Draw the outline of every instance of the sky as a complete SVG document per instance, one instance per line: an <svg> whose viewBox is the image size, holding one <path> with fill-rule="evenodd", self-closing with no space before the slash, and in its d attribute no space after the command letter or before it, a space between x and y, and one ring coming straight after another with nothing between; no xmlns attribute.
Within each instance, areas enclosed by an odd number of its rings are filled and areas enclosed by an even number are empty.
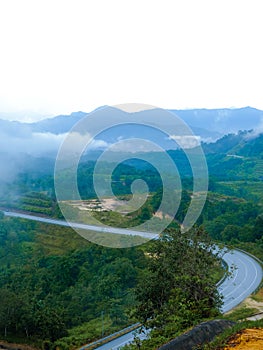
<svg viewBox="0 0 263 350"><path fill-rule="evenodd" d="M100 0L0 0L0 118L30 121L60 114L67 114L80 110L89 112L100 106L130 103L142 103L164 108L184 109L193 108L253 107L263 109L263 64L262 35L263 31L262 10L262 0Z"/></svg>

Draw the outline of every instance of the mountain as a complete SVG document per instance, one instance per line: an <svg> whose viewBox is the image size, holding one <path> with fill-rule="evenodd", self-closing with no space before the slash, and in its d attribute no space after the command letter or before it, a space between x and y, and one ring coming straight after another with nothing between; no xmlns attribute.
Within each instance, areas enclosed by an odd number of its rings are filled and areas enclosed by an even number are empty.
<svg viewBox="0 0 263 350"><path fill-rule="evenodd" d="M90 114L83 112L75 112L68 115L61 115L51 118L46 119L33 123L25 123L13 121L3 120L0 119L0 130L10 135L16 136L27 135L33 132L36 133L49 133L57 135L63 134L69 132L73 126L83 118ZM213 140L218 138L223 135L215 130L209 130L199 125L200 126L193 126L192 129L195 135L199 136L203 139L209 139ZM140 134L139 126L132 126L132 132L135 136ZM125 137L129 136L131 130L131 126L122 129ZM107 117L110 117L111 113L115 113L119 111L114 108L107 108ZM138 121L140 121L140 116L145 113L149 113L146 111L138 112ZM112 129L112 135L115 136L116 132ZM144 131L141 133L144 134Z"/></svg>
<svg viewBox="0 0 263 350"><path fill-rule="evenodd" d="M88 114L84 112L76 112L69 115L60 115L53 118L46 119L33 123L25 123L0 119L0 148L2 152L22 152L30 154L44 155L51 154L53 158L65 134L70 131L73 126L85 116L90 116L93 112ZM175 114L185 121L192 129L194 134L204 142L214 142L222 136L231 132L237 133L240 130L259 130L263 124L263 111L248 107L239 109L214 109L170 110L171 114ZM174 148L174 142L165 135L151 128L140 125L140 121L147 117L152 116L148 113L153 113L157 114L159 110L147 111L141 111L136 113L139 123L138 125L124 125L112 128L98 137L99 140L108 143L112 143L119 139L124 139L128 137L133 137L144 138L146 134L148 139L156 143L167 149ZM108 107L105 111L105 117L109 118L113 115L118 115L123 119L127 113L112 107ZM94 111L100 113L96 115L99 119L103 116L104 110L104 106Z"/></svg>
<svg viewBox="0 0 263 350"><path fill-rule="evenodd" d="M241 143L234 149L233 150L237 155L245 157L258 157L262 159L263 159L263 133L256 137L250 136L252 135L247 135L244 139L242 143Z"/></svg>
<svg viewBox="0 0 263 350"><path fill-rule="evenodd" d="M185 122L193 127L199 127L204 128L211 131L215 131L221 134L235 133L241 130L248 130L253 129L255 130L259 128L263 125L263 111L254 108L248 107L243 108L233 109L226 108L222 109L200 109L178 110L170 110L171 112L176 114L184 120Z"/></svg>
<svg viewBox="0 0 263 350"><path fill-rule="evenodd" d="M67 115L62 115L32 123L25 123L0 119L0 163L4 165L0 173L0 178L8 179L8 174L15 170L20 171L26 166L27 169L36 168L39 164L43 164L42 169L46 168L51 169L58 150L66 135L75 124L85 116L89 117L93 112L89 114L80 111ZM263 111L247 107L239 109L216 109L170 110L170 112L179 116L191 127L198 139L202 140L205 153L210 154L214 153L229 154L240 156L251 156L256 154L262 145L255 135L262 130L262 119ZM166 135L155 129L140 124L136 125L128 124L112 128L100 134L93 143L92 149L87 156L94 160L101 151L117 141L130 137L147 139L167 150L176 149L177 147L174 141ZM112 114L119 115L121 122L127 113L112 107L108 107L106 117L110 118ZM142 111L136 113L139 122L146 117L151 117L151 113L158 113L158 109L151 111ZM196 139L185 139L184 147L189 148L196 146ZM104 106L96 111L96 117L103 118ZM250 133L237 132L239 130L251 130L255 130ZM121 152L131 151L131 146L126 150L121 148ZM142 147L141 152L151 151ZM229 135L232 130L235 134Z"/></svg>
<svg viewBox="0 0 263 350"><path fill-rule="evenodd" d="M263 111L249 107L234 109L200 109L178 110L168 110L173 114L175 114L188 124L195 134L199 136L203 139L209 139L214 140L228 133L235 133L242 130L258 129L263 123ZM48 132L56 134L59 134L67 132L81 119L89 113L83 112L75 112L70 115L62 115L52 118L43 120L35 123L27 124L34 132ZM116 112L116 109L105 106L110 113ZM140 115L149 112L147 111L137 112L138 116L138 120L140 120ZM98 109L103 110L103 107Z"/></svg>
<svg viewBox="0 0 263 350"><path fill-rule="evenodd" d="M88 114L84 112L79 111L81 112L74 112L69 115L60 115L53 118L46 119L33 123L29 124L29 126L33 132L44 133L46 132L54 134L61 134L66 133L79 121Z"/></svg>

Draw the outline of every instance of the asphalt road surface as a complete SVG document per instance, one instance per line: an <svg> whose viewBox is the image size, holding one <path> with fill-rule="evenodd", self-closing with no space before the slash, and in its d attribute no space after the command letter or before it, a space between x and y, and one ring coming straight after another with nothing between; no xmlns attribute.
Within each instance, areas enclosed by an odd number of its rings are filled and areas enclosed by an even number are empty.
<svg viewBox="0 0 263 350"><path fill-rule="evenodd" d="M133 342L136 332L134 331L131 332L126 334L107 343L101 346L100 346L95 350L118 350L122 348L123 346ZM147 333L151 332L148 330L147 332L145 329L144 333L136 335L142 340L143 340L147 338ZM81 350L85 350L85 346L81 348Z"/></svg>
<svg viewBox="0 0 263 350"><path fill-rule="evenodd" d="M139 236L150 239L155 239L159 237L159 235L155 233L145 232L119 228L105 226L98 226L79 223L72 222L68 222L64 220L59 220L46 218L28 214L24 214L19 212L11 211L3 211L4 215L14 217L26 219L41 222L56 225L71 227L89 231L93 231L103 233L109 233L113 234L135 236Z"/></svg>
<svg viewBox="0 0 263 350"><path fill-rule="evenodd" d="M223 295L223 301L222 312L224 313L230 310L239 304L257 288L261 282L263 275L261 266L257 261L248 255L238 250L233 250L225 253L223 256L224 261L227 263L230 274L218 287L219 292ZM97 348L97 350L119 350L123 346L132 342L134 338L134 332L131 332ZM137 335L142 339L145 339L145 334L141 335Z"/></svg>
<svg viewBox="0 0 263 350"><path fill-rule="evenodd" d="M258 287L261 282L262 278L262 269L259 263L254 259L250 256L240 251L236 250L233 250L229 252L224 254L223 257L224 260L227 264L231 271L231 275L218 287L219 292L223 295L224 299L224 303L222 309L223 314L236 306L240 303L247 297Z"/></svg>
<svg viewBox="0 0 263 350"><path fill-rule="evenodd" d="M224 303L221 311L224 313L230 310L239 304L257 288L261 282L263 276L260 264L250 256L238 250L233 250L225 253L224 252L223 259L227 264L230 272L230 274L218 287L219 292L222 294ZM63 226L69 226L89 230L101 232L107 232L115 234L138 235L149 238L149 234L144 232L140 232L124 229L104 227L74 223L67 223L66 221L44 218L31 215L8 211L4 211L5 216L17 217L52 224ZM118 350L123 346L133 341L134 337L134 331L133 331L97 348L99 350ZM142 339L146 337L146 334L137 335ZM150 234L155 238L156 238L156 234ZM85 349L84 345L81 349Z"/></svg>

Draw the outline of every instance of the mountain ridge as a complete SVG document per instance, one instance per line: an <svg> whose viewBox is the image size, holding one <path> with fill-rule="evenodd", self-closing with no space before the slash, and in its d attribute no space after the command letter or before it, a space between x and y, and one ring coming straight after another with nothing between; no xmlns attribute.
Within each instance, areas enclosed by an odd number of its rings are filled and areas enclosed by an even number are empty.
<svg viewBox="0 0 263 350"><path fill-rule="evenodd" d="M231 132L236 132L240 130L245 130L254 129L263 124L263 111L252 107L246 107L234 109L227 108L215 109L189 109L185 110L169 109L168 112L175 114L188 124L191 128L196 128L200 131L204 130L209 133L213 132L213 136L217 133L217 136ZM1 130L7 130L9 125L14 132L14 128L21 128L35 132L48 132L58 134L68 132L73 126L77 122L82 118L95 112L99 109L103 109L105 107L101 107L89 113L81 111L73 112L69 115L58 115L54 117L41 120L36 122L30 123L0 119L0 124ZM148 111L146 111L135 112L139 115Z"/></svg>

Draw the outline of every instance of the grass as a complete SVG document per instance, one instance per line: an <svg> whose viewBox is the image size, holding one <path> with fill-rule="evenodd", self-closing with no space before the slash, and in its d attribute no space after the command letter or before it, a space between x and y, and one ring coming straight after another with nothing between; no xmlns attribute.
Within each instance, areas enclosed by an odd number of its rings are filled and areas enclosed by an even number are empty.
<svg viewBox="0 0 263 350"><path fill-rule="evenodd" d="M259 302L263 302L263 288L259 289L261 290L258 290L256 294L252 295L252 297L255 301Z"/></svg>
<svg viewBox="0 0 263 350"><path fill-rule="evenodd" d="M109 317L104 317L103 322L101 317L99 317L74 328L70 329L67 336L59 339L53 343L48 341L44 341L31 337L27 338L23 337L7 337L2 341L9 343L17 343L18 349L22 344L27 345L37 349L43 349L47 348L51 349L62 350L76 349L86 344L91 343L97 339L100 339L119 330L120 326L118 325L113 325ZM121 327L124 328L124 326Z"/></svg>
<svg viewBox="0 0 263 350"><path fill-rule="evenodd" d="M1 347L4 349L8 347L9 344L9 348L16 348L22 350L26 350L41 349L42 345L40 341L36 339L16 336L17 337L11 336L13 337L9 337L8 334L6 337L2 337L0 340L0 344L4 347Z"/></svg>
<svg viewBox="0 0 263 350"><path fill-rule="evenodd" d="M83 248L83 245L87 245L91 242L104 246L118 248L137 246L148 242L148 239L139 236L135 236L116 234L83 230L79 229L76 231L69 227L61 227L56 225L40 223L37 223L38 231L36 234L34 242L30 242L30 244L34 250L40 249L47 255L59 255L63 254L67 251Z"/></svg>
<svg viewBox="0 0 263 350"><path fill-rule="evenodd" d="M215 268L214 268L212 277L214 282L215 283L219 282L224 276L226 272L226 271L223 267L222 269L222 265L217 262L215 265Z"/></svg>
<svg viewBox="0 0 263 350"><path fill-rule="evenodd" d="M83 345L91 342L115 331L116 327L112 327L112 323L110 319L105 317L102 324L102 318L97 318L83 324L77 327L70 329L68 336L59 339L56 343L57 346L64 349L69 349L79 347ZM103 331L106 329L106 332Z"/></svg>
<svg viewBox="0 0 263 350"><path fill-rule="evenodd" d="M239 332L245 329L250 328L263 328L263 320L258 320L260 321L247 321L238 323L231 328L225 331L217 337L211 343L203 345L203 346L198 349L202 350L223 350L224 348L233 336Z"/></svg>
<svg viewBox="0 0 263 350"><path fill-rule="evenodd" d="M120 329L120 325L116 325L112 324L112 322L109 317L105 317L102 324L102 318L97 318L83 324L77 327L70 329L67 337L61 338L54 343L53 348L62 350L75 349L87 344L91 344L90 349L95 349L99 344L93 345L93 342L119 331ZM125 326L126 325L122 325L122 330ZM127 326L131 326L127 324Z"/></svg>
<svg viewBox="0 0 263 350"><path fill-rule="evenodd" d="M258 313L258 310L255 308L251 308L244 306L239 306L224 316L224 319L230 320L238 323L229 329L225 330L223 333L216 337L213 341L208 344L205 344L200 347L199 350L223 350L224 348L232 337L239 332L247 328L263 328L263 320L253 321L245 321L246 318ZM258 301L263 301L263 289L261 289L252 297Z"/></svg>
<svg viewBox="0 0 263 350"><path fill-rule="evenodd" d="M115 248L120 248L131 247L139 245L146 243L149 239L138 236L127 235L119 234L103 233L99 232L91 231L78 230L78 231L82 237L89 241L103 246Z"/></svg>
<svg viewBox="0 0 263 350"><path fill-rule="evenodd" d="M226 317L223 318L236 322L242 320L255 314L259 312L258 311L256 308L250 308L243 306L244 307L240 307L236 308L231 312L224 316Z"/></svg>
<svg viewBox="0 0 263 350"><path fill-rule="evenodd" d="M219 189L218 187L219 193L225 193L226 195L230 195L234 196L241 197L247 200L257 201L259 205L263 205L263 181L222 181L217 183L220 187Z"/></svg>
<svg viewBox="0 0 263 350"><path fill-rule="evenodd" d="M41 223L37 223L38 227L34 242L31 243L34 247L35 250L41 250L46 255L62 255L70 251L83 248L83 245L88 245L89 243L72 229L68 227L60 227L60 226Z"/></svg>

